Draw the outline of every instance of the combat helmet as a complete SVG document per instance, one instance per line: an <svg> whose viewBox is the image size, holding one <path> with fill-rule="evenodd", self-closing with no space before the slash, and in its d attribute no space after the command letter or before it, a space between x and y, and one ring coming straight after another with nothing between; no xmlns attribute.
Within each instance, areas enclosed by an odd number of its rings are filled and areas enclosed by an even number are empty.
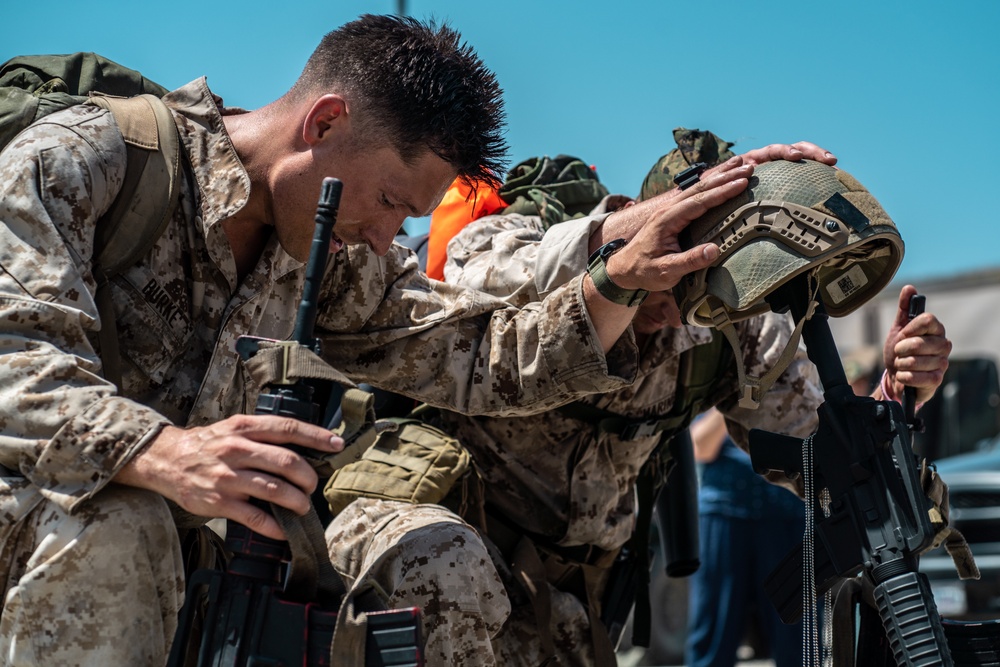
<svg viewBox="0 0 1000 667"><path fill-rule="evenodd" d="M814 272L818 285L818 296L831 316L840 317L856 310L889 283L903 259L903 242L894 223L871 194L847 172L813 161L774 161L757 166L745 193L710 211L689 225L681 236L681 246L687 249L706 242L720 246L720 256L710 268L687 275L674 290L684 321L697 326L716 326L721 308L728 319L735 322L768 309L765 297L799 274Z"/></svg>
<svg viewBox="0 0 1000 667"><path fill-rule="evenodd" d="M746 378L733 323L772 309L767 297L797 276L808 275L809 309L797 323L789 348L797 347L802 326L820 302L832 317L848 315L877 294L889 283L903 259L904 245L895 225L875 198L848 172L816 162L805 160L797 162L777 161L757 165L746 192L704 214L685 229L679 240L684 250L705 243L716 243L722 252L712 266L685 276L673 290L683 321L696 326L713 327L723 332L736 349L744 407L753 407L791 360L795 349L789 349L763 379Z"/></svg>

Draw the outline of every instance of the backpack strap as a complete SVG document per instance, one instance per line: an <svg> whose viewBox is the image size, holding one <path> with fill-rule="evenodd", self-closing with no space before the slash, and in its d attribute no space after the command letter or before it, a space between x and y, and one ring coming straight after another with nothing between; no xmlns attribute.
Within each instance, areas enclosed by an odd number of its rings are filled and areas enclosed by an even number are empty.
<svg viewBox="0 0 1000 667"><path fill-rule="evenodd" d="M110 111L114 117L126 143L127 167L123 185L111 207L99 221L95 234L93 272L98 285L95 299L101 321L99 336L100 352L105 377L121 390L122 364L109 280L146 255L163 233L172 216L179 197L180 157L179 137L170 111L156 95L145 94L130 98L116 98L94 94L89 101Z"/></svg>

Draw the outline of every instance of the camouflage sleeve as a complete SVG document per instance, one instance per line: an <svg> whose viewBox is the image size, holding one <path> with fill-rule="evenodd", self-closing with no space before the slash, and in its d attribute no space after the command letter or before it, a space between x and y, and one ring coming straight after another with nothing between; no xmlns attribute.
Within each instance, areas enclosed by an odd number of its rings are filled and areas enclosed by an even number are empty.
<svg viewBox="0 0 1000 667"><path fill-rule="evenodd" d="M582 274L586 270L589 257L589 237L604 221L606 214L564 222L545 230L539 217L509 214L483 217L467 225L449 242L445 276L446 282L463 285L505 298L518 305L543 299L556 289Z"/></svg>
<svg viewBox="0 0 1000 667"><path fill-rule="evenodd" d="M758 409L752 410L729 405L723 408L730 434L741 448L748 450L748 433L752 427L803 438L814 431L818 422L817 408L823 402L822 389L815 366L808 359L803 346L799 345L797 352L789 366L764 396ZM749 364L749 373L760 376L768 371L784 350L794 329L790 316L768 313L737 325L743 345L744 360Z"/></svg>
<svg viewBox="0 0 1000 667"><path fill-rule="evenodd" d="M392 251L382 259L360 246L350 246L327 275L330 303L351 304L350 313L322 307L316 324L329 335L322 343L325 358L354 378L435 405L468 414L503 416L541 412L589 393L614 390L633 381L637 366L637 351L631 334L624 336L607 355L603 354L583 300L581 275L540 302L527 303L521 308L482 292L431 280L419 270L414 256Z"/></svg>
<svg viewBox="0 0 1000 667"><path fill-rule="evenodd" d="M124 145L118 132L102 111L84 105L55 114L21 134L0 155L0 320L4 323L0 337L0 465L21 474L50 499L69 510L104 486L164 418L130 401L116 396L114 387L99 376L100 362L88 339L100 326L93 298L95 284L89 268L95 221L111 204L124 176Z"/></svg>

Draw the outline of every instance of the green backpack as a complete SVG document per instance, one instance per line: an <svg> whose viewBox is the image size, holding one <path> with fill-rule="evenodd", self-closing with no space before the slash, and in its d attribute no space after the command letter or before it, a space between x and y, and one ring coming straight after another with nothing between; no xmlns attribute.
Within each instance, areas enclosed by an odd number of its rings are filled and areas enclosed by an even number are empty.
<svg viewBox="0 0 1000 667"><path fill-rule="evenodd" d="M510 169L498 194L509 205L500 214L519 214L540 217L545 229L555 224L587 215L609 192L599 179L595 171L579 158L567 155L558 155L553 158L546 156L528 158Z"/></svg>
<svg viewBox="0 0 1000 667"><path fill-rule="evenodd" d="M134 71L93 53L77 53L66 55L19 56L0 65L0 151L25 128L48 114L82 103L92 103L107 109L114 115L127 146L127 169L123 186L111 207L97 224L93 270L98 285L95 301L103 324L115 322L108 281L144 256L164 231L176 206L179 191L180 161L179 139L171 112L159 99L169 91ZM116 329L103 325L99 334L100 352L106 378L121 388L121 361Z"/></svg>

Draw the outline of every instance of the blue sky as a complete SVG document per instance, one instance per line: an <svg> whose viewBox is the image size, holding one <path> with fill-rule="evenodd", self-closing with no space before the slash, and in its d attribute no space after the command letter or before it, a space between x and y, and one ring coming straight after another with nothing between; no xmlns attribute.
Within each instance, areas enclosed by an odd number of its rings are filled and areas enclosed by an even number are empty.
<svg viewBox="0 0 1000 667"><path fill-rule="evenodd" d="M749 2L530 1L406 0L406 11L415 17L445 20L461 32L498 76L505 91L511 162L542 154L572 153L595 165L602 180L612 191L635 195L648 168L672 146L673 127L710 129L745 150L773 142L812 141L836 153L841 165L871 190L898 224L907 254L896 278L915 281L1000 266L997 159L993 155L1000 118L1000 2L989 0L944 3L921 0L881 2ZM0 61L19 54L94 51L136 69L170 88L203 75L227 104L254 109L286 92L322 34L364 13L395 13L397 0L194 2L178 0L168 3L7 0L0 25Z"/></svg>

